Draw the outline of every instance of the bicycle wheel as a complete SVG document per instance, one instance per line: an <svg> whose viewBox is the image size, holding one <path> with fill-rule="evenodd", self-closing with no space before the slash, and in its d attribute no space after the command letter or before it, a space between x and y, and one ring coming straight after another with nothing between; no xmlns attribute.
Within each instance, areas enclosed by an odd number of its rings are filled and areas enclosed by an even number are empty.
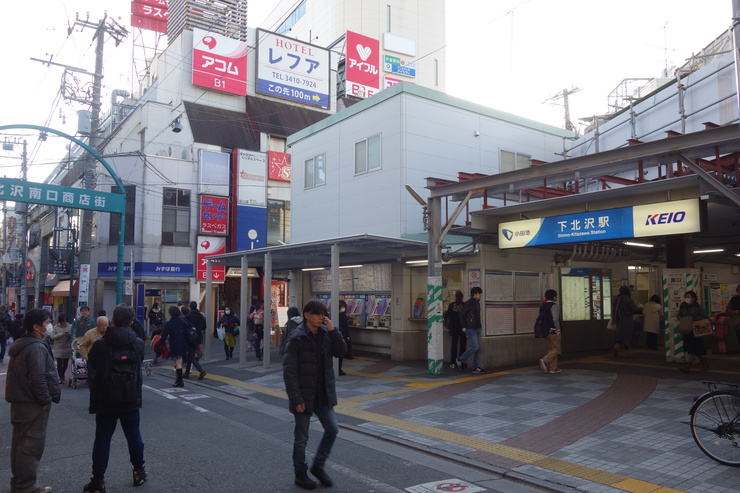
<svg viewBox="0 0 740 493"><path fill-rule="evenodd" d="M690 423L693 437L697 445L707 456L720 463L732 466L740 466L740 393L730 390L717 390L703 396L696 402Z"/></svg>

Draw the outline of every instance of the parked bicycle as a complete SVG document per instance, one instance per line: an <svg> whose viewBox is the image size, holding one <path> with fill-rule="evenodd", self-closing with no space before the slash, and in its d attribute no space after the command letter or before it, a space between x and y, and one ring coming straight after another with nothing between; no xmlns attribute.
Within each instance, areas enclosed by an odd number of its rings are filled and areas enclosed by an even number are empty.
<svg viewBox="0 0 740 493"><path fill-rule="evenodd" d="M709 391L698 397L695 401L690 411L690 424L693 437L697 445L707 456L720 463L732 466L740 466L740 390L737 384L711 381L703 381L707 386Z"/></svg>

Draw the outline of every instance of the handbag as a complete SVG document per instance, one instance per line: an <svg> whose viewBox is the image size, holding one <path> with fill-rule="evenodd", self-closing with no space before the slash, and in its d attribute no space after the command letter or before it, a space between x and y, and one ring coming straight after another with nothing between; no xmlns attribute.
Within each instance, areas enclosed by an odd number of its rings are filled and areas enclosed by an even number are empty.
<svg viewBox="0 0 740 493"><path fill-rule="evenodd" d="M694 336L698 338L705 337L713 334L712 326L709 319L704 319L693 322L693 326L692 328Z"/></svg>
<svg viewBox="0 0 740 493"><path fill-rule="evenodd" d="M240 326L235 326L232 331L232 332L235 337L239 335L240 333Z"/></svg>
<svg viewBox="0 0 740 493"><path fill-rule="evenodd" d="M611 331L616 331L616 324L614 320L614 318L610 318L606 328Z"/></svg>
<svg viewBox="0 0 740 493"><path fill-rule="evenodd" d="M683 316L679 318L679 332L684 335L689 334L693 332L693 320L691 316Z"/></svg>
<svg viewBox="0 0 740 493"><path fill-rule="evenodd" d="M355 356L351 341L346 341L347 350L343 358L348 360L355 359Z"/></svg>

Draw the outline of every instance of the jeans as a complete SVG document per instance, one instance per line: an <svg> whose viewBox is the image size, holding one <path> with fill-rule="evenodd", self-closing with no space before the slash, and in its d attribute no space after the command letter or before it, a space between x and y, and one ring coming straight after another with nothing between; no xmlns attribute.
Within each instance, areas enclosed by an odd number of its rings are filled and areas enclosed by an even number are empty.
<svg viewBox="0 0 740 493"><path fill-rule="evenodd" d="M481 333L481 329L466 329L465 333L470 346L459 358L462 363L473 353L473 369L478 368L480 361Z"/></svg>
<svg viewBox="0 0 740 493"><path fill-rule="evenodd" d="M13 428L11 441L10 460L11 472L10 489L11 493L18 493L31 491L39 487L37 480L38 467L44 451L45 445L47 426L50 414L50 407L44 409L36 403L15 403L10 405L10 420Z"/></svg>
<svg viewBox="0 0 740 493"><path fill-rule="evenodd" d="M324 429L324 432L315 455L313 463L316 467L323 468L327 460L338 433L338 425L335 413L332 405L314 409L313 413L317 416ZM310 421L312 414L307 412L298 414L294 414L295 422L293 452L292 456L295 474L306 472L308 468L305 457L305 452L309 431Z"/></svg>
<svg viewBox="0 0 740 493"><path fill-rule="evenodd" d="M144 465L144 447L139 428L140 418L139 409L125 415L118 415L96 414L96 426L92 457L92 467L93 477L97 479L104 479L109 460L111 440L116 428L116 424L119 419L128 445L130 462L135 470L141 470Z"/></svg>

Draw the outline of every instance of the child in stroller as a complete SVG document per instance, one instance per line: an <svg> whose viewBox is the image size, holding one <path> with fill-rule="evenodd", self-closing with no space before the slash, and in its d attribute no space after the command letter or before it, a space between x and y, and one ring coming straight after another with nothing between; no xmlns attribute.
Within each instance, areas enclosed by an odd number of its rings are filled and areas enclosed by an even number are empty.
<svg viewBox="0 0 740 493"><path fill-rule="evenodd" d="M77 383L83 381L87 382L88 374L87 363L82 357L79 351L80 344L83 338L81 337L77 337L71 342L72 354L72 377L69 382L69 386L76 389L77 387Z"/></svg>

